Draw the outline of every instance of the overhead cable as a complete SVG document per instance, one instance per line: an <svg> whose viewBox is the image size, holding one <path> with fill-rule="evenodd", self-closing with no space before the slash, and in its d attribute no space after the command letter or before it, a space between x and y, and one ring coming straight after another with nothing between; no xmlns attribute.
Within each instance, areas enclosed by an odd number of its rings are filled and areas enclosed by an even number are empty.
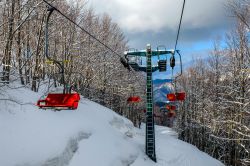
<svg viewBox="0 0 250 166"><path fill-rule="evenodd" d="M43 0L44 2L55 10L69 21L79 28L91 37L102 45L113 53L121 58L122 58L122 56L108 46L101 41L96 37L82 27L74 21L64 14L58 9L51 4L45 0Z"/></svg>
<svg viewBox="0 0 250 166"><path fill-rule="evenodd" d="M180 30L182 22L183 13L184 13L185 4L185 0L183 2L183 3L181 15L178 27L178 30L175 44L174 51L176 51L178 41L179 37Z"/></svg>

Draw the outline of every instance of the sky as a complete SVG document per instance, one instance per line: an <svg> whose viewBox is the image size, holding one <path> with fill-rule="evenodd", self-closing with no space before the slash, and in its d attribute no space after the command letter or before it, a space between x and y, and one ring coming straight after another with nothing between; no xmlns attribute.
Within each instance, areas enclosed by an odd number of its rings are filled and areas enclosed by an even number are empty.
<svg viewBox="0 0 250 166"><path fill-rule="evenodd" d="M129 42L129 47L139 49L145 49L147 43L151 43L152 49L156 49L158 45L165 45L167 49L172 49L174 48L181 11L183 0L89 0L89 5L93 7L98 14L106 13L110 15L114 21L120 26ZM233 26L233 20L226 8L226 5L229 0L186 0L185 8L182 23L177 49L181 50L183 63L189 64L192 59L196 57L206 58L208 50L212 49L215 39L223 37Z"/></svg>

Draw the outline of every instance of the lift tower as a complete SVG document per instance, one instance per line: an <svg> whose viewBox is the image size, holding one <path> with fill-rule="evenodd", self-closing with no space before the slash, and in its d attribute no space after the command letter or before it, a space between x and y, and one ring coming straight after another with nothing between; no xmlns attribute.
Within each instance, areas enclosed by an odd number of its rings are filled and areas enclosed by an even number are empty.
<svg viewBox="0 0 250 166"><path fill-rule="evenodd" d="M134 62L129 62L134 69L135 66L136 70L134 71L141 71L146 72L147 76L146 92L147 98L146 109L147 107L146 116L146 138L145 149L146 153L152 160L156 162L155 143L155 137L154 120L154 116L153 93L153 89L152 74L153 72L158 70L158 66L153 67L152 64L152 57L167 54L173 54L174 52L175 51L162 50L158 50L152 51L151 48L150 44L148 44L145 51L139 51L125 52L125 56L129 61L129 57L146 57L146 67L142 67L137 64Z"/></svg>

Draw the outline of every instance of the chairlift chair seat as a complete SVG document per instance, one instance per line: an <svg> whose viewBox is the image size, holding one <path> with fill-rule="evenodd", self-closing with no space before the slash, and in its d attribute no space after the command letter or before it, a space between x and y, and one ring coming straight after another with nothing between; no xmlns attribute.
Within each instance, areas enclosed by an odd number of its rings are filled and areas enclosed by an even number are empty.
<svg viewBox="0 0 250 166"><path fill-rule="evenodd" d="M72 109L74 110L78 108L78 103L80 99L80 95L77 93L66 94L56 93L51 93L47 95L47 96L44 100L40 100L37 102L37 106L40 108L44 109L48 108L61 109Z"/></svg>

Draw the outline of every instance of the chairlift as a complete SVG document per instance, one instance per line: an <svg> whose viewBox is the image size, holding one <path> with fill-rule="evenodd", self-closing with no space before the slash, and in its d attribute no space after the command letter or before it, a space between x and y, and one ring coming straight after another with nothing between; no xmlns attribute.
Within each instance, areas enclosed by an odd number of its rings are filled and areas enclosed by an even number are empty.
<svg viewBox="0 0 250 166"><path fill-rule="evenodd" d="M170 101L176 101L176 97L174 93L170 93L168 94L167 95L167 99Z"/></svg>
<svg viewBox="0 0 250 166"><path fill-rule="evenodd" d="M128 97L127 102L129 104L137 103L141 102L141 97L137 95L135 95L135 90L133 86L131 87L132 93L131 92L130 97Z"/></svg>
<svg viewBox="0 0 250 166"><path fill-rule="evenodd" d="M177 92L176 87L176 82L177 78L181 76L182 74L182 62L181 55L179 51L180 50L175 50L172 55L170 59L170 66L172 69L172 79L173 77L173 72L175 65L175 57L174 55L176 51L179 56L180 61L181 73L174 78L174 81L175 93L171 93L167 94L167 99L170 101L184 101L186 96L186 93L184 92Z"/></svg>
<svg viewBox="0 0 250 166"><path fill-rule="evenodd" d="M64 66L63 64L65 61L60 62L60 61L53 59L49 56L48 49L49 45L48 40L48 25L49 19L52 13L55 9L52 7L51 7L47 9L49 11L46 22L45 31L45 56L47 57L48 61L51 61L59 67L62 77L61 79L64 86L64 88L63 93L49 93L46 98L42 100L38 100L37 104L36 104L39 108L46 109L50 108L53 109L57 110L70 109L74 110L78 108L78 103L80 99L80 95L76 92L75 93L71 93L72 86L66 86L65 80L64 77Z"/></svg>
<svg viewBox="0 0 250 166"><path fill-rule="evenodd" d="M186 93L184 92L177 92L175 93L171 93L167 94L167 99L170 101L184 101L186 96Z"/></svg>
<svg viewBox="0 0 250 166"><path fill-rule="evenodd" d="M174 105L168 104L167 106L166 104L166 109L169 111L175 111L176 110L176 106Z"/></svg>
<svg viewBox="0 0 250 166"><path fill-rule="evenodd" d="M141 98L138 96L131 96L127 99L127 103L131 104L132 103L137 103L141 102Z"/></svg>
<svg viewBox="0 0 250 166"><path fill-rule="evenodd" d="M60 93L49 93L46 98L37 102L37 106L40 108L46 109L50 108L58 110L66 109L70 109L74 110L77 109L79 100L80 100L80 95L77 93L64 94Z"/></svg>
<svg viewBox="0 0 250 166"><path fill-rule="evenodd" d="M177 100L180 101L184 101L186 96L186 93L184 92L177 92L179 93L175 93L176 97Z"/></svg>

